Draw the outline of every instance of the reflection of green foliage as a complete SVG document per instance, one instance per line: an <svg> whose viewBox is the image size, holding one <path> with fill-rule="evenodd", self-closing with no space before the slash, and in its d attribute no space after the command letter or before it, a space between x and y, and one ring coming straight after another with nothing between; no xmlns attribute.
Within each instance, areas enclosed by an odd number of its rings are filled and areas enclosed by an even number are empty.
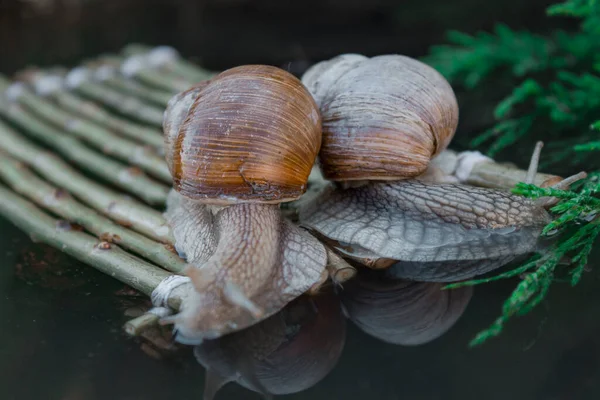
<svg viewBox="0 0 600 400"><path fill-rule="evenodd" d="M488 154L493 155L527 137L549 141L552 160L576 164L600 149L600 73L600 0L570 0L547 8L548 15L570 16L581 19L580 30L575 33L557 32L547 38L527 32L516 32L503 25L497 26L493 34L482 33L472 36L452 31L449 36L450 45L433 47L426 61L435 67L455 85L461 85L470 90L485 89L482 84L487 80L501 75L514 81L514 88L495 108L495 125L472 140L471 144L476 147L489 143ZM543 300L561 267L568 267L571 284L576 285L581 278L593 245L600 232L600 171L594 171L583 181L566 191L520 183L512 191L530 198L554 197L560 200L550 211L557 217L543 230L542 235L557 238L549 249L542 254L537 254L520 267L493 277L458 283L447 287L473 285L521 275L523 279L503 305L502 314L489 328L479 333L470 344L477 345L500 333L505 322L513 316L526 314Z"/></svg>

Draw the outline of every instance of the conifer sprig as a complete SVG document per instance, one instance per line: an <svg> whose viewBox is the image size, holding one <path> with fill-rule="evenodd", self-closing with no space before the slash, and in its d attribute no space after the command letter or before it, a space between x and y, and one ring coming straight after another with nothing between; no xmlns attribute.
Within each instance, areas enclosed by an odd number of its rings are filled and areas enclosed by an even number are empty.
<svg viewBox="0 0 600 400"><path fill-rule="evenodd" d="M501 150L514 145L524 138L539 139L549 142L551 160L566 162L574 166L600 149L600 16L600 0L570 0L547 8L547 15L574 17L581 19L580 30L574 33L558 31L548 38L528 32L518 32L499 24L493 33L479 33L472 36L452 31L448 36L451 45L434 47L426 61L435 67L454 84L475 91L484 80L489 80L492 76L512 81L514 89L496 106L494 116L497 123L471 140L471 146L478 147L488 144L487 153L492 156ZM450 285L446 288L485 283L518 276L523 278L503 305L501 314L488 328L477 334L469 345L474 346L500 334L506 322L512 317L527 314L544 299L557 275L567 271L571 285L577 285L585 270L589 256L600 232L600 165L592 163L588 178L571 186L571 190L561 190L520 183L512 191L534 200L546 197L558 198L558 203L549 210L556 217L543 230L541 239L551 241L550 246L515 269L490 277Z"/></svg>

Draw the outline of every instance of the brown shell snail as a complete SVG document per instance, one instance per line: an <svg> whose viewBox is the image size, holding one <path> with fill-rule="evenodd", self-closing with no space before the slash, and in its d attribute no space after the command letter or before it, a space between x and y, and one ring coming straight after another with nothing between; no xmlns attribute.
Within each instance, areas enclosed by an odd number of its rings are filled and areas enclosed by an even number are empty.
<svg viewBox="0 0 600 400"><path fill-rule="evenodd" d="M227 333L243 329L275 313L292 300L327 278L325 248L319 241L281 216L279 203L296 199L304 193L307 180L321 144L321 123L319 111L311 95L297 78L277 67L250 65L230 69L175 96L170 102L164 116L165 152L175 189L169 194L166 215L175 236L177 249L191 265L185 272L191 278L195 291L185 298L179 313L162 321L175 323L176 340L189 344L199 344L203 339L219 337Z"/></svg>
<svg viewBox="0 0 600 400"><path fill-rule="evenodd" d="M504 191L454 184L423 182L418 176L426 171L431 158L447 147L457 127L458 108L452 88L439 73L421 62L399 55L390 55L371 58L350 54L317 64L307 71L302 79L319 104L323 120L323 140L318 161L326 178L337 183L328 185L320 194L299 204L299 219L301 224L313 230L347 256L370 266L387 267L396 264L395 276L404 279L435 281L450 281L469 278L489 271L535 249L542 229L551 219L540 203ZM402 263L410 263L406 269Z"/></svg>

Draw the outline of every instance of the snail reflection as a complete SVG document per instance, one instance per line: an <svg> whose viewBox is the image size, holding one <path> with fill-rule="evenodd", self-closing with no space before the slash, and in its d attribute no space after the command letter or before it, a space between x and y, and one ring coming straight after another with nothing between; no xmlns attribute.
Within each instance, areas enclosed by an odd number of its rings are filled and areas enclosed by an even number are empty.
<svg viewBox="0 0 600 400"><path fill-rule="evenodd" d="M346 331L345 321L338 298L331 291L313 296L303 296L293 301L276 314L249 328L215 339L205 341L193 350L197 359L206 369L204 400L212 400L220 388L228 382L235 382L251 390L261 393L268 398L274 395L295 393L310 388L322 379L333 369L341 354L344 347Z"/></svg>
<svg viewBox="0 0 600 400"><path fill-rule="evenodd" d="M438 283L406 281L392 278L384 271L373 271L362 268L355 279L345 284L343 290L339 291L345 313L361 330L385 342L400 345L420 345L440 337L452 327L464 312L472 296L472 287L466 287L450 290L442 290L443 285Z"/></svg>

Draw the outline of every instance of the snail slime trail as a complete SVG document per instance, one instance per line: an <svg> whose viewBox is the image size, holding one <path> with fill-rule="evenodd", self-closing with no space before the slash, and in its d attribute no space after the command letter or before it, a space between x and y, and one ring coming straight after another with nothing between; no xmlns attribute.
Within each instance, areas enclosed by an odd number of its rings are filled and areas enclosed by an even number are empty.
<svg viewBox="0 0 600 400"><path fill-rule="evenodd" d="M324 238L346 257L370 267L395 267L394 276L398 278L428 281L451 281L470 278L502 266L517 257L535 250L541 230L551 220L548 212L538 204L528 199L500 190L479 188L466 185L430 182L420 177L427 172L431 159L447 148L457 129L459 113L456 97L450 85L436 70L421 62L402 55L386 55L369 58L355 54L347 54L313 65L301 79L315 97L323 118L323 140L318 159L324 176L335 184L324 185L319 195L298 203L299 223Z"/></svg>
<svg viewBox="0 0 600 400"><path fill-rule="evenodd" d="M299 198L306 190L308 178L321 145L321 122L319 110L309 92L296 77L278 68L259 65L249 65L230 69L175 96L169 103L164 117L165 151L168 166L173 178L173 189L169 195L165 216L172 227L178 252L185 255L189 264L186 271L195 289L184 300L179 314L163 319L163 323L174 323L178 342L193 344L248 327L274 314L295 298L323 281L327 258L324 246L312 236L282 217L278 204Z"/></svg>

